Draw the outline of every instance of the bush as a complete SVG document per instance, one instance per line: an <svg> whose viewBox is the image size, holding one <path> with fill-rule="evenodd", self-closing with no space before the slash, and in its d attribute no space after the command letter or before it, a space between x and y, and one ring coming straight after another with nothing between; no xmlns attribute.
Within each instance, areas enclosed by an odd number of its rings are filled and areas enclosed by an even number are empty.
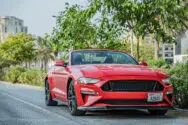
<svg viewBox="0 0 188 125"><path fill-rule="evenodd" d="M150 67L157 68L164 68L169 67L168 63L163 59L159 58L161 59L156 59L148 60L147 62Z"/></svg>
<svg viewBox="0 0 188 125"><path fill-rule="evenodd" d="M12 82L13 83L17 83L28 84L40 86L43 84L45 75L46 73L43 71L38 70L34 69L26 69L22 67L18 66L14 67L10 68L10 69L5 75L3 78L3 80Z"/></svg>
<svg viewBox="0 0 188 125"><path fill-rule="evenodd" d="M9 81L15 83L19 82L18 79L20 75L24 72L25 72L26 69L22 67L18 66L17 66L10 68L10 69L5 75L3 79L7 81Z"/></svg>
<svg viewBox="0 0 188 125"><path fill-rule="evenodd" d="M178 63L170 67L171 68L167 70L168 73L174 87L175 101L178 106L182 108L188 108L188 62L184 64Z"/></svg>
<svg viewBox="0 0 188 125"><path fill-rule="evenodd" d="M26 72L21 73L21 74L18 79L19 82L25 84L29 84L33 85L42 86L44 81L45 75L46 73L43 71L32 69L31 70L27 70Z"/></svg>

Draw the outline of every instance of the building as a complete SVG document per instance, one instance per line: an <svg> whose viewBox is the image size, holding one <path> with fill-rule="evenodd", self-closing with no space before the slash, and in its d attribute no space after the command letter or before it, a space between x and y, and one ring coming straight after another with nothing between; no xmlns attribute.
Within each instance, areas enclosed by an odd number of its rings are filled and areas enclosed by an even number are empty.
<svg viewBox="0 0 188 125"><path fill-rule="evenodd" d="M182 34L178 36L177 41L175 54L177 55L188 54L188 30L184 31L181 33Z"/></svg>
<svg viewBox="0 0 188 125"><path fill-rule="evenodd" d="M186 63L184 62L188 61L188 30L184 30L177 38L177 43L175 49L174 63L181 62Z"/></svg>
<svg viewBox="0 0 188 125"><path fill-rule="evenodd" d="M167 63L172 64L174 59L175 52L174 48L175 50L175 44L165 43L162 45L162 54L161 54L163 59L165 59Z"/></svg>
<svg viewBox="0 0 188 125"><path fill-rule="evenodd" d="M181 31L183 32L177 36L177 42L172 44L173 43L166 43L160 44L159 49L159 57L163 58L164 59L170 64L178 62L177 60L182 60L182 62L185 62L185 60L188 60L188 30L183 30L185 31ZM149 44L154 44L155 40L149 35L145 35L147 36L144 38L148 43Z"/></svg>
<svg viewBox="0 0 188 125"><path fill-rule="evenodd" d="M4 40L7 36L11 34L14 35L17 33L22 32L27 33L28 31L27 32L27 28L28 27L24 26L24 21L21 19L17 18L13 16L3 16L5 17L0 17L0 42Z"/></svg>

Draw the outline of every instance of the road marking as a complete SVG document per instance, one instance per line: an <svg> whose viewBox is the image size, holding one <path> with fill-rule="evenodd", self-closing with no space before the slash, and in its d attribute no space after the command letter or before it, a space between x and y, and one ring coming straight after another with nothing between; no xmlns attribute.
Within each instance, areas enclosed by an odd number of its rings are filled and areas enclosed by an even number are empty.
<svg viewBox="0 0 188 125"><path fill-rule="evenodd" d="M3 94L1 95L7 96L14 99L15 100L19 101L30 106L42 111L46 113L49 113L50 115L54 115L60 118L67 119L72 122L76 122L74 121L73 120L62 116L58 114L47 110L41 107L31 103L23 100L19 98L18 98L6 93L2 93L0 91L0 94ZM76 123L78 124L77 121Z"/></svg>

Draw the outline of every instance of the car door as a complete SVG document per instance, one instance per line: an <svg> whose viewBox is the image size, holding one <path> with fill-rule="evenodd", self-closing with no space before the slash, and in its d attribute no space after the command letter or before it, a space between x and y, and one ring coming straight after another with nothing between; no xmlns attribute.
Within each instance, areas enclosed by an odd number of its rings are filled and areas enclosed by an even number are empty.
<svg viewBox="0 0 188 125"><path fill-rule="evenodd" d="M55 80L54 84L55 84L56 97L62 100L62 101L66 101L66 95L67 97L66 90L67 89L66 86L67 82L66 84L68 77L68 73L66 67L60 66L56 66L54 74L54 82Z"/></svg>

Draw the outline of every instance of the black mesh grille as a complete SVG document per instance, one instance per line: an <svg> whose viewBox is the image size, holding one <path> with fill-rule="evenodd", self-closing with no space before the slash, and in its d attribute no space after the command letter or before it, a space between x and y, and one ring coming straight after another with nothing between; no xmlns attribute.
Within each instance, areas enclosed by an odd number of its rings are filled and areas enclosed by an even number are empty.
<svg viewBox="0 0 188 125"><path fill-rule="evenodd" d="M101 103L115 105L142 105L153 104L157 104L162 102L147 102L147 100L99 100L98 103Z"/></svg>
<svg viewBox="0 0 188 125"><path fill-rule="evenodd" d="M117 80L115 81L110 81L106 83L101 87L103 91L121 92L149 92L162 91L164 89L163 85L158 82L159 81L149 80Z"/></svg>

